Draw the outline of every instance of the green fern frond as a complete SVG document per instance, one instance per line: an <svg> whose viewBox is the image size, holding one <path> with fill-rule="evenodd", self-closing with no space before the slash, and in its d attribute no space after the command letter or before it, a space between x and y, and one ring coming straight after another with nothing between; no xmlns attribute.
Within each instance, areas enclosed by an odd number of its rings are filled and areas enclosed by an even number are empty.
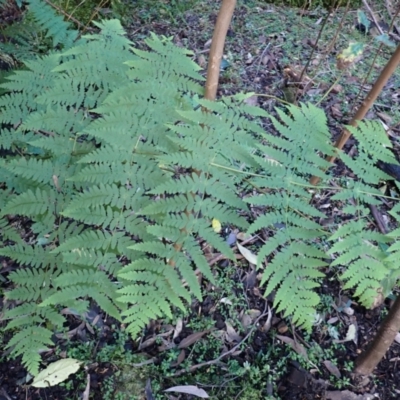
<svg viewBox="0 0 400 400"><path fill-rule="evenodd" d="M22 329L13 336L6 347L8 348L12 348L13 354L16 356L22 355L22 363L33 375L37 375L39 371L39 364L41 360L39 352L46 350L54 343L51 340L52 332L45 328L33 325Z"/></svg>
<svg viewBox="0 0 400 400"><path fill-rule="evenodd" d="M336 254L336 259L332 262L332 266L342 266L343 272L341 276L345 283L344 288L355 288L355 294L364 306L371 306L382 287L382 283L390 277L396 268L390 262L390 255L382 249L382 245L392 242L390 236L369 230L367 226L369 222L367 219L370 214L369 205L380 206L380 190L370 185L377 185L381 179L387 179L387 175L374 165L379 161L383 161L391 163L397 163L389 149L391 145L384 131L379 123L367 122L360 122L357 128L349 127L350 131L358 141L358 154L352 158L345 154L341 154L341 158L350 169L359 176L361 182L349 182L347 187L333 196L331 200L339 200L345 203L343 211L356 219L354 219L339 227L336 232L332 234L329 240L334 242L328 254Z"/></svg>
<svg viewBox="0 0 400 400"><path fill-rule="evenodd" d="M266 296L276 289L276 295L274 300L274 304L277 308L277 312L283 311L285 316L292 316L294 323L308 330L311 330L315 315L315 308L319 302L319 296L311 290L319 286L318 280L324 276L318 269L328 264L322 261L325 255L324 253L307 244L293 242L285 247L283 251L278 253L265 269L262 279L262 284L268 282L266 289Z"/></svg>
<svg viewBox="0 0 400 400"><path fill-rule="evenodd" d="M274 306L286 316L291 316L296 324L310 330L314 320L315 308L319 301L318 295L313 291L318 285L318 281L323 275L319 269L325 265L325 253L317 248L320 237L325 234L324 229L316 220L325 216L310 203L309 178L314 175L324 178L328 176L322 171L329 166L324 157L333 154L334 150L330 142L330 135L326 125L326 118L323 112L311 105L303 105L299 107L289 106L285 112L277 110L279 119L271 118L278 135L262 134L265 144L259 146L259 152L253 156L264 173L254 179L254 185L266 193L246 199L252 206L262 207L263 213L250 227L249 234L266 228L273 234L261 248L258 255L259 269L267 258L267 267L263 270L262 283L267 283L266 295L276 290Z"/></svg>
<svg viewBox="0 0 400 400"><path fill-rule="evenodd" d="M65 22L63 17L58 15L50 5L39 0L28 0L29 9L40 29L47 32L45 37L51 37L53 40L53 47L55 47L59 44L62 44L66 49L72 46L78 35L78 31L71 29L72 25L69 23Z"/></svg>

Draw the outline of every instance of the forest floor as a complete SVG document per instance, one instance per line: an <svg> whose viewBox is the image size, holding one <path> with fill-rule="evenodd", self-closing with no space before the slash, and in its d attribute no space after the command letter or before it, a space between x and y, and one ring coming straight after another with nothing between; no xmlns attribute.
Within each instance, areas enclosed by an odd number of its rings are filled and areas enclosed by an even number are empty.
<svg viewBox="0 0 400 400"><path fill-rule="evenodd" d="M42 355L45 360L56 356L77 358L85 362L85 367L57 388L35 389L24 385L27 375L19 360L8 360L4 353L0 367L0 399L100 399L104 400L153 399L193 399L207 396L214 399L299 399L400 399L400 374L397 364L400 359L400 344L394 343L371 377L355 385L351 373L355 360L370 341L390 306L390 297L372 311L360 306L350 291L343 291L335 271L327 269L319 290L321 301L318 320L311 334L298 329L272 308L271 298L264 298L259 275L237 248L237 263L222 259L210 249L209 259L214 269L217 285L204 282L204 300L193 302L187 316L177 313L173 320L152 321L139 340L132 341L117 322L104 316L94 305L84 321L70 314L69 340L56 338L56 349ZM344 9L331 14L327 20L319 41L316 41L327 12L321 8L303 13L298 9L273 6L260 1L239 1L226 42L218 95L234 94L241 91L255 93L251 101L270 112L292 99L296 91L302 101L317 104L325 110L334 141L352 116L393 51L391 47L384 46L379 50L379 43L372 34L363 34L357 27L357 10L350 10L343 19ZM182 2L161 2L139 1L123 15L124 24L132 41L141 48L150 31L173 38L174 43L194 51L194 59L205 71L210 43L218 11L218 2L210 0ZM400 71L390 81L374 106L367 115L367 119L379 119L389 128L394 143L400 132ZM361 59L350 68L339 70L336 65L338 55L352 40L366 45ZM246 247L256 254L262 242L256 236L247 241ZM378 19L388 20L384 2L373 11ZM300 72L310 58L309 68L299 84ZM364 81L378 49L379 54L368 78ZM227 239L232 233L228 227L222 227ZM350 140L345 149L351 150L354 143ZM7 261L3 260L2 270L7 270ZM171 392L163 392L170 387L179 387ZM337 167L334 173L339 175L344 171ZM380 210L384 217L388 210ZM232 232L237 236L243 232Z"/></svg>

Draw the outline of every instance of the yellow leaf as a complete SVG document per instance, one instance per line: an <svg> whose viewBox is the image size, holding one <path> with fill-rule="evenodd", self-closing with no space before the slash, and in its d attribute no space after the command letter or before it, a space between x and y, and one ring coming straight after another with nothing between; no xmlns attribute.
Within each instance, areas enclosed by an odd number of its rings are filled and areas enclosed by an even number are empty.
<svg viewBox="0 0 400 400"><path fill-rule="evenodd" d="M222 227L220 221L214 218L212 221L212 226L213 230L217 233L221 232Z"/></svg>

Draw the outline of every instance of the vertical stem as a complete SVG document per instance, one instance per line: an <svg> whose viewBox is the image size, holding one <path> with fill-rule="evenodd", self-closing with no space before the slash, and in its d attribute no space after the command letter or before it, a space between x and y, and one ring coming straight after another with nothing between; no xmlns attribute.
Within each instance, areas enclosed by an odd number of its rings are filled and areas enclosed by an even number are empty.
<svg viewBox="0 0 400 400"><path fill-rule="evenodd" d="M392 306L388 314L382 323L376 335L366 351L359 356L356 361L356 367L354 371L356 374L365 375L371 374L374 369L384 356L391 345L400 329L400 296L398 296L395 302Z"/></svg>
<svg viewBox="0 0 400 400"><path fill-rule="evenodd" d="M365 99L351 121L350 121L349 125L356 127L358 123L358 121L362 120L368 111L372 106L374 102L379 95L391 76L392 76L400 62L400 44L386 65L375 83ZM337 141L335 147L339 150L341 150L351 135L349 131L345 128L344 128L340 137ZM319 183L319 178L315 176L311 178L310 182L313 186ZM332 156L327 158L329 162L333 163L337 156Z"/></svg>
<svg viewBox="0 0 400 400"><path fill-rule="evenodd" d="M236 0L223 0L221 5L213 35L211 49L210 49L207 73L207 78L205 86L205 98L209 100L215 100L218 86L221 60L222 58L226 35L231 21L234 9L236 4Z"/></svg>

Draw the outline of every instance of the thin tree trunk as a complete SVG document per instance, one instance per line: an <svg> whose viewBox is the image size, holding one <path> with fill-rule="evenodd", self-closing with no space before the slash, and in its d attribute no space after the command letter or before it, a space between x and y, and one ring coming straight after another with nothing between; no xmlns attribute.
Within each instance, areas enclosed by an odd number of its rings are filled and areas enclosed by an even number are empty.
<svg viewBox="0 0 400 400"><path fill-rule="evenodd" d="M365 352L360 355L356 361L356 366L354 372L361 375L370 375L374 369L384 356L391 345L400 329L400 296L398 296L395 302L392 306L388 314L382 323L375 337Z"/></svg>
<svg viewBox="0 0 400 400"><path fill-rule="evenodd" d="M358 121L362 120L375 101L390 78L393 74L400 63L400 44L386 65L375 83L363 102L351 121L350 121L349 125L356 127L358 123ZM334 146L339 150L341 150L351 135L349 131L345 128L344 128L340 137ZM311 178L310 182L313 186L319 183L319 178L315 176ZM333 163L336 157L337 156L332 156L327 158L329 162Z"/></svg>
<svg viewBox="0 0 400 400"><path fill-rule="evenodd" d="M223 0L221 5L213 35L211 48L210 49L207 73L207 80L205 86L205 98L209 100L215 100L218 86L221 61L227 32L229 27L236 4L236 0Z"/></svg>

